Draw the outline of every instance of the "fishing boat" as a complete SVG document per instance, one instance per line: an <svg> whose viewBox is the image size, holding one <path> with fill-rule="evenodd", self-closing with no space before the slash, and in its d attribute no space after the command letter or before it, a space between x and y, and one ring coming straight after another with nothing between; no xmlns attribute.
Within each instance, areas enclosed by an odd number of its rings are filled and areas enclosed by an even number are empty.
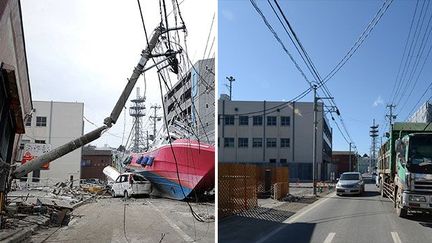
<svg viewBox="0 0 432 243"><path fill-rule="evenodd" d="M215 151L214 146L190 139L178 139L169 144L164 144L156 147L148 152L138 153L133 153L126 159L127 169L143 175L152 183L153 190L152 195L170 198L180 200L187 198L192 192L201 194L214 188L215 175Z"/></svg>

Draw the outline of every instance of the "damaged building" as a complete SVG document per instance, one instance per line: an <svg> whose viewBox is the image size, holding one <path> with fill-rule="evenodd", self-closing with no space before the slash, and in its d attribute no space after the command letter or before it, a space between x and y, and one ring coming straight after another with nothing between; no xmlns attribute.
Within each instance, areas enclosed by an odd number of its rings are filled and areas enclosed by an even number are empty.
<svg viewBox="0 0 432 243"><path fill-rule="evenodd" d="M0 166L0 197L1 209L4 209L5 198L4 196L7 189L7 184L10 171L10 165L14 164L21 135L25 133L25 122L33 109L32 103L27 61L20 0L2 0L0 3Z"/></svg>

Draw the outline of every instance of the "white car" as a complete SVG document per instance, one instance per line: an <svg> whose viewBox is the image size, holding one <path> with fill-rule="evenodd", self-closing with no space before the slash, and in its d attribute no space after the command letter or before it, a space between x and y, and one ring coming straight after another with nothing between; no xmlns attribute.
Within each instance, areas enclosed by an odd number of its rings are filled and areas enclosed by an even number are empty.
<svg viewBox="0 0 432 243"><path fill-rule="evenodd" d="M142 176L138 174L130 173L124 173L119 175L112 186L111 193L113 197L121 196L125 197L129 197L135 195L148 195L152 192L151 182Z"/></svg>

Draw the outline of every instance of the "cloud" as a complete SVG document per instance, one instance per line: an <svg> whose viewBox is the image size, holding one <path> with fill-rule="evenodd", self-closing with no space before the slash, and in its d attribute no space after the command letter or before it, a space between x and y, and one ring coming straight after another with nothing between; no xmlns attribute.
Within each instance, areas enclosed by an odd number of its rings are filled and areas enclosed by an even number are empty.
<svg viewBox="0 0 432 243"><path fill-rule="evenodd" d="M223 17L229 21L233 21L235 17L234 13L228 10L224 9L221 12Z"/></svg>
<svg viewBox="0 0 432 243"><path fill-rule="evenodd" d="M373 103L373 107L377 107L377 106L385 104L384 103L384 101L381 96L378 96L374 102Z"/></svg>

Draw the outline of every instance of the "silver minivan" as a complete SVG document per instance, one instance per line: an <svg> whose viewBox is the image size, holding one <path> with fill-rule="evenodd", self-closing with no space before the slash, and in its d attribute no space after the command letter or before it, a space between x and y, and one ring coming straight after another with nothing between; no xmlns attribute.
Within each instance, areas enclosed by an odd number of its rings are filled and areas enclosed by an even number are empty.
<svg viewBox="0 0 432 243"><path fill-rule="evenodd" d="M121 196L125 197L129 197L135 195L149 195L152 190L150 181L138 174L130 173L122 173L117 178L112 186L111 193L113 197Z"/></svg>

